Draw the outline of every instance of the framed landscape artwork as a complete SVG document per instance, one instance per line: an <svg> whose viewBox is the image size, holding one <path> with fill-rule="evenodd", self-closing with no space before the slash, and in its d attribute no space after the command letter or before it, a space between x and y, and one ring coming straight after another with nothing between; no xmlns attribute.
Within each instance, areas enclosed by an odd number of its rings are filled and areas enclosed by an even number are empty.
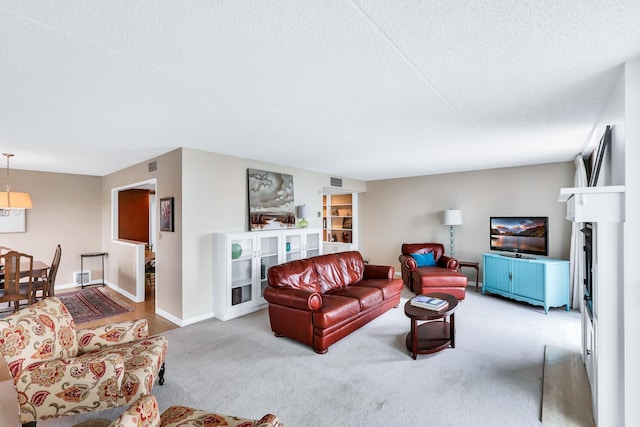
<svg viewBox="0 0 640 427"><path fill-rule="evenodd" d="M161 231L165 231L174 232L174 197L168 197L166 198L160 198L160 227Z"/></svg>
<svg viewBox="0 0 640 427"><path fill-rule="evenodd" d="M294 228L296 222L294 200L293 179L292 175L255 169L248 169L249 224L250 231Z"/></svg>

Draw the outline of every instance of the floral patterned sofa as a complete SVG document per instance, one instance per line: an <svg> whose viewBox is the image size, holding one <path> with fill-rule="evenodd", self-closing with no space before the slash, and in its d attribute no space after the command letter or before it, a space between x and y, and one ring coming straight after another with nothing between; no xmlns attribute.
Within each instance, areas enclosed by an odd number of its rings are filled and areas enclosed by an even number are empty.
<svg viewBox="0 0 640 427"><path fill-rule="evenodd" d="M162 385L167 341L166 336L148 337L148 328L146 319L118 323L88 329L76 330L76 325L66 306L58 298L49 297L0 320L0 351L6 362L17 389L21 423L34 426L38 420L93 411L130 404L140 397L150 393L157 375Z"/></svg>
<svg viewBox="0 0 640 427"><path fill-rule="evenodd" d="M216 427L220 426L233 427L284 427L275 415L268 414L257 420L253 420L204 411L182 406L173 406L169 408L160 415L156 398L152 395L146 395L137 400L134 404L114 422L104 425L110 427L190 427Z"/></svg>

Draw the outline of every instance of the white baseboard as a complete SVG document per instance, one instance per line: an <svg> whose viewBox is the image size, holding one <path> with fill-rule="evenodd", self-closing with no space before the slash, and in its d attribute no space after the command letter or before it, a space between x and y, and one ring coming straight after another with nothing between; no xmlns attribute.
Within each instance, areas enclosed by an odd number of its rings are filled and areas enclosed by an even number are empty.
<svg viewBox="0 0 640 427"><path fill-rule="evenodd" d="M156 314L177 325L182 327L205 320L210 319L214 317L214 313L212 312L186 319L181 319L175 316L174 315L156 307ZM105 281L105 285L134 302L144 302L142 301L137 301L136 297L128 292L123 290L112 283ZM75 283L67 283L69 284L56 285L55 290L63 290L80 287ZM101 279L96 281L92 281L88 285L102 284Z"/></svg>
<svg viewBox="0 0 640 427"><path fill-rule="evenodd" d="M156 314L177 325L183 327L195 323L213 318L213 312L194 317L187 319L181 319L163 310L156 307Z"/></svg>

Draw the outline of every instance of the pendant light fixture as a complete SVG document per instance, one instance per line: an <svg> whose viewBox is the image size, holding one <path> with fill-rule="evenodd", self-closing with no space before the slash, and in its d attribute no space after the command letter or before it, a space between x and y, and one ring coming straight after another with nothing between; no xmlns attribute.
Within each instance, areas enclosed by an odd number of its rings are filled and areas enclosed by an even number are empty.
<svg viewBox="0 0 640 427"><path fill-rule="evenodd" d="M32 209L32 204L30 194L21 192L12 192L10 185L10 158L14 156L12 153L2 153L6 158L7 165L6 170L6 192L0 192L0 216L6 216L20 212L17 210Z"/></svg>

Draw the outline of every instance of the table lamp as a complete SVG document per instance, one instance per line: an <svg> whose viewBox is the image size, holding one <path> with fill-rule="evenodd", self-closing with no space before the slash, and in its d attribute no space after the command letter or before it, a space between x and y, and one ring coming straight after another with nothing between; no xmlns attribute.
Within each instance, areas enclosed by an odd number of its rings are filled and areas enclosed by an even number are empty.
<svg viewBox="0 0 640 427"><path fill-rule="evenodd" d="M296 206L296 216L300 219L299 224L300 228L304 228L308 227L309 223L306 219L306 217L310 216L310 209L306 205Z"/></svg>

